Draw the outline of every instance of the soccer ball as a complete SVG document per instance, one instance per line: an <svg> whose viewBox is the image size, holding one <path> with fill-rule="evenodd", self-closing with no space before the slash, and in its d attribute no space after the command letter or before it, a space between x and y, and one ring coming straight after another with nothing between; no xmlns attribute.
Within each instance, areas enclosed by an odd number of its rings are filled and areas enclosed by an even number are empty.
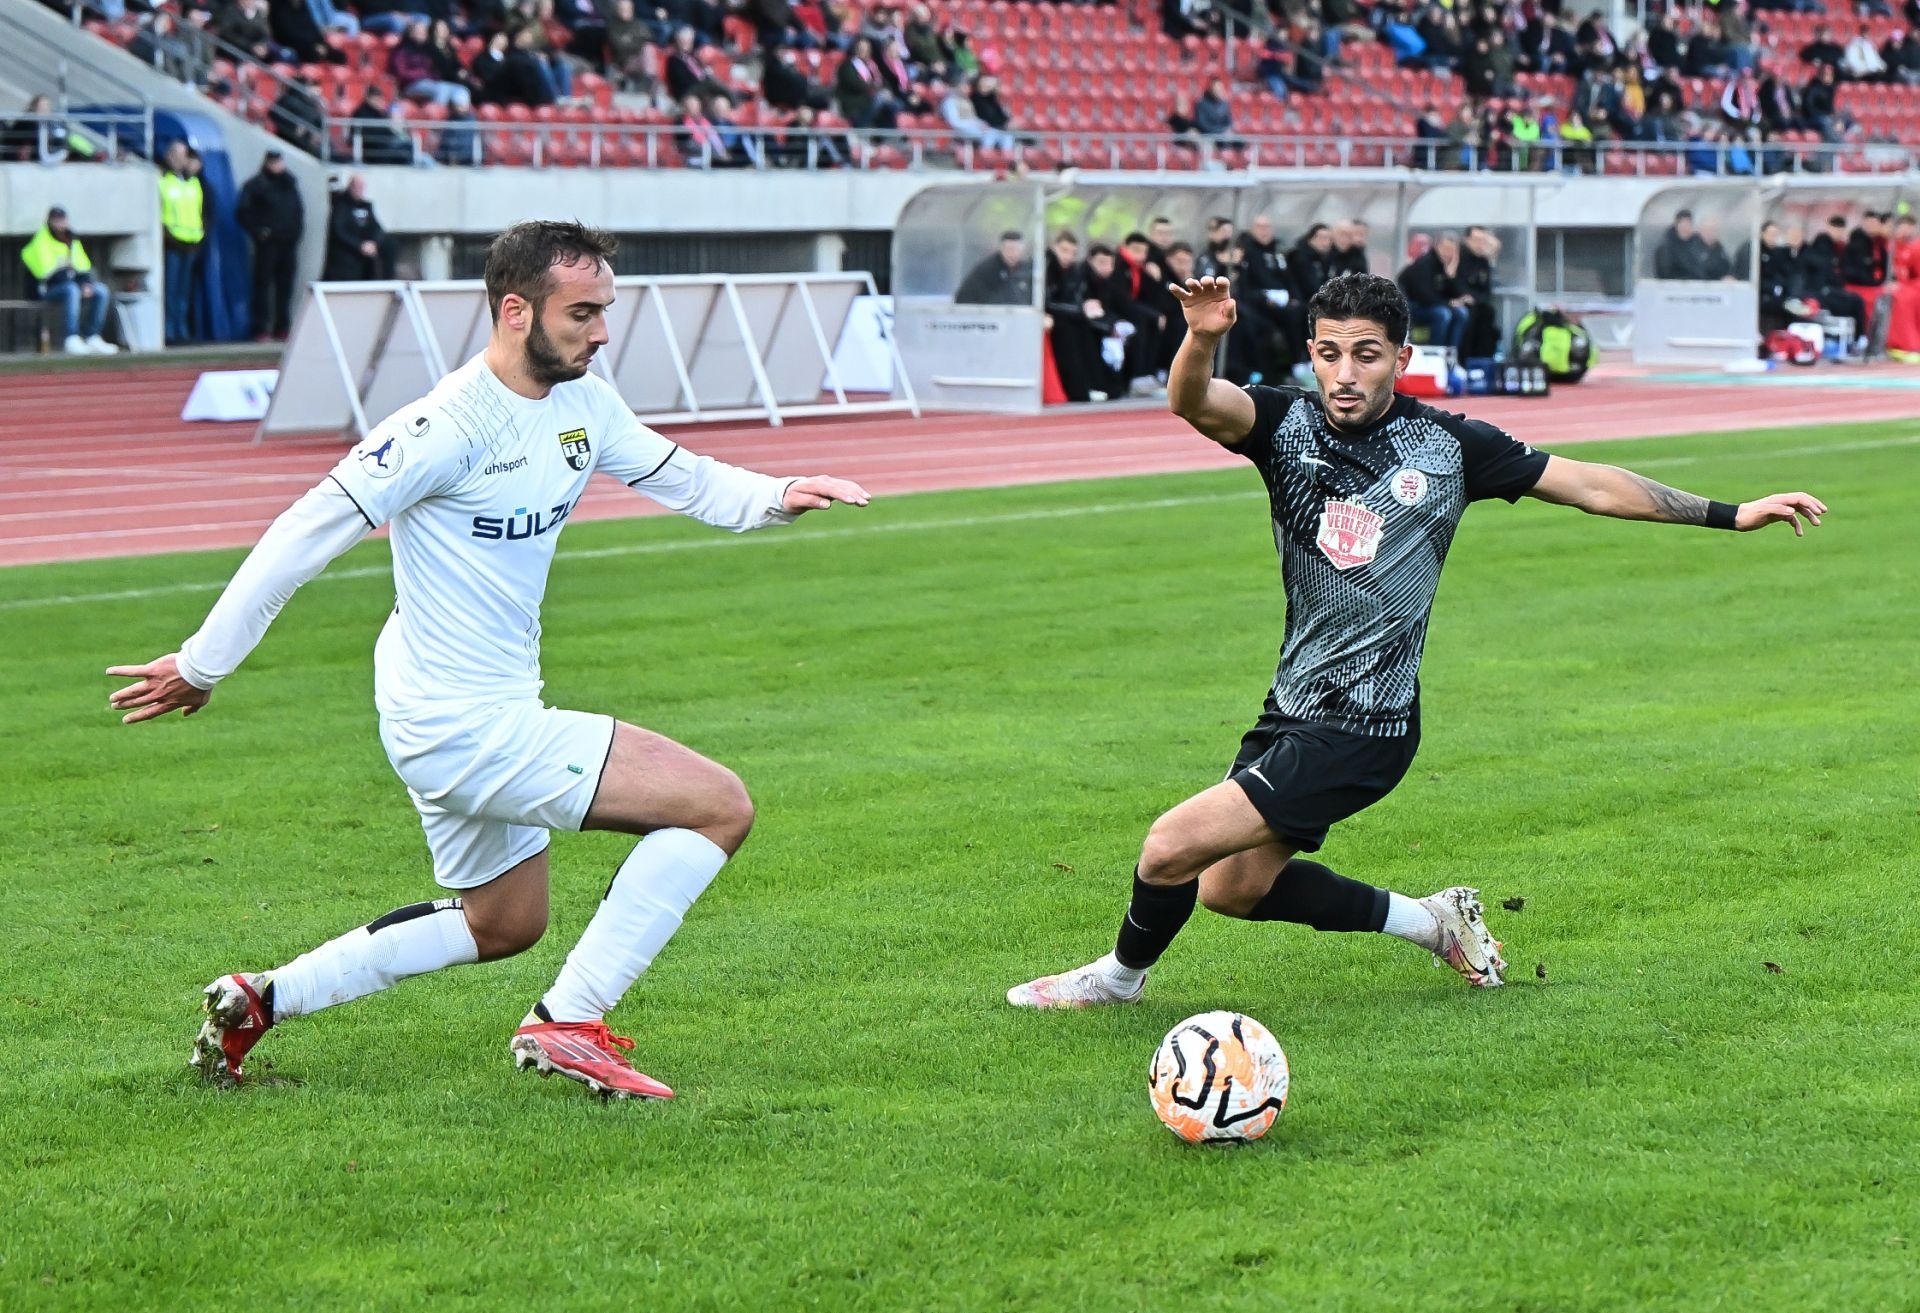
<svg viewBox="0 0 1920 1313"><path fill-rule="evenodd" d="M1287 1058L1274 1036L1256 1020L1236 1012L1216 1011L1196 1015L1179 1023L1160 1041L1149 1070L1149 1094L1156 1115L1174 1134L1191 1143L1231 1143L1257 1140L1271 1128L1283 1109L1290 1085Z"/></svg>

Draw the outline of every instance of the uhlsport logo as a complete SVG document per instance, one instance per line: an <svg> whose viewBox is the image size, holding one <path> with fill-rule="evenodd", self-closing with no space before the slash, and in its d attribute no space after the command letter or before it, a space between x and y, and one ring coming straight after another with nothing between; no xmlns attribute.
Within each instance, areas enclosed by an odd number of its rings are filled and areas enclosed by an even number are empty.
<svg viewBox="0 0 1920 1313"><path fill-rule="evenodd" d="M559 528L569 516L575 503L570 502L557 505L549 509L529 511L527 507L516 507L510 516L474 516L471 521L471 536L482 541L521 541L539 537Z"/></svg>
<svg viewBox="0 0 1920 1313"><path fill-rule="evenodd" d="M558 435L562 450L569 466L576 471L584 470L587 466L591 450L587 432L584 428L564 432Z"/></svg>
<svg viewBox="0 0 1920 1313"><path fill-rule="evenodd" d="M1336 569L1345 570L1371 562L1377 553L1383 517L1358 503L1329 499L1324 505L1317 538L1317 546Z"/></svg>
<svg viewBox="0 0 1920 1313"><path fill-rule="evenodd" d="M358 462L370 478L385 479L398 472L403 463L404 453L395 436L388 436L376 442L378 433L363 441L355 453Z"/></svg>
<svg viewBox="0 0 1920 1313"><path fill-rule="evenodd" d="M1429 489L1429 480L1425 472L1416 468L1408 467L1396 471L1391 480L1391 492L1396 501L1407 506L1418 505L1425 497Z"/></svg>

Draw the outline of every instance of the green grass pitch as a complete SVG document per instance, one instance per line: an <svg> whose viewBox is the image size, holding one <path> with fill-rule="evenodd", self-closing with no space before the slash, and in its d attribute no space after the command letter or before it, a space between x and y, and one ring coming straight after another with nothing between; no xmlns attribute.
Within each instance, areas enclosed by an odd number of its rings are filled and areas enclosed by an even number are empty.
<svg viewBox="0 0 1920 1313"><path fill-rule="evenodd" d="M1323 856L1336 869L1420 895L1456 881L1480 885L1514 967L1512 987L1477 995L1404 943L1196 915L1135 1009L1036 1017L1004 1005L1006 986L1109 948L1139 840L1156 812L1219 778L1268 681L1283 617L1271 543L1252 471L897 498L742 540L669 519L570 527L546 607L548 700L636 719L738 768L759 802L758 831L614 1017L643 1067L682 1091L669 1105L610 1105L510 1068L505 1040L577 936L628 840L558 836L553 932L518 960L452 971L277 1030L255 1054L268 1081L233 1093L202 1088L184 1065L200 987L219 971L262 968L432 890L421 836L376 741L369 650L390 600L383 545L367 544L296 598L247 668L197 718L123 730L106 710L105 665L163 653L196 625L238 553L0 572L6 932L0 963L0 1308L888 1310L1876 1310L1920 1308L1920 927L1913 882L1920 829L1920 466L1910 425L1632 442L1578 450L1720 498L1806 487L1833 507L1808 541L1607 522L1531 502L1474 507L1456 541L1427 651L1422 756L1394 796L1337 831ZM1149 1054L1172 1022L1216 1006L1246 1010L1276 1031L1294 1066L1292 1103L1266 1142L1235 1151L1187 1148L1152 1120L1144 1087Z"/></svg>

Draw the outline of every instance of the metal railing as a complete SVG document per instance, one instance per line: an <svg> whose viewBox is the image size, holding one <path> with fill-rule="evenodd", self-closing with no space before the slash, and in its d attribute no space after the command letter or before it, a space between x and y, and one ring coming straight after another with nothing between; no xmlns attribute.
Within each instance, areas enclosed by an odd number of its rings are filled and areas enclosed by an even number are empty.
<svg viewBox="0 0 1920 1313"><path fill-rule="evenodd" d="M1020 131L1014 150L993 150L945 131L783 127L760 124L714 125L722 144L673 124L397 119L381 122L333 118L334 142L347 133L342 163L437 163L475 166L751 169L818 168L953 170L1072 167L1163 172L1265 168L1405 168L1440 172L1579 173L1641 176L1812 173L1890 173L1920 171L1920 148L1895 144L1725 143L1533 143L1488 151L1432 139L1381 136L1240 134L1220 140L1151 132ZM380 152L368 159L365 135L393 130L412 160Z"/></svg>
<svg viewBox="0 0 1920 1313"><path fill-rule="evenodd" d="M153 113L150 105L131 112L79 112L13 115L10 127L0 124L0 149L5 150L4 162L15 162L19 157L14 152L30 148L30 162L49 164L72 160L93 160L116 164L147 153L153 134ZM28 130L33 134L31 141L21 140Z"/></svg>

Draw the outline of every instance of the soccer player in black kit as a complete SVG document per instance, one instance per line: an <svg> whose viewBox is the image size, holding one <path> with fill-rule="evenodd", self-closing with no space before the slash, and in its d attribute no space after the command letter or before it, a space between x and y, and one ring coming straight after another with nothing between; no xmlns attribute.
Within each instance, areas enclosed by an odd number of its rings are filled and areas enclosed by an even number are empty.
<svg viewBox="0 0 1920 1313"><path fill-rule="evenodd" d="M1347 273L1326 283L1307 305L1310 354L1320 391L1234 385L1211 377L1218 346L1236 319L1227 279L1190 279L1175 288L1188 326L1169 378L1170 408L1203 435L1252 461L1266 483L1288 604L1279 670L1259 719L1246 735L1226 779L1162 814L1145 839L1114 951L1083 967L1013 987L1007 997L1016 1006L1052 1008L1135 1002L1143 995L1146 974L1192 914L1196 901L1233 918L1302 923L1319 930L1384 932L1426 948L1478 988L1499 986L1504 965L1474 888L1454 887L1418 900L1341 875L1299 855L1318 851L1332 826L1386 796L1405 775L1420 741L1417 671L1439 574L1458 522L1470 501L1528 496L1610 517L1749 531L1776 522L1818 524L1827 507L1805 492L1777 494L1736 506L1675 490L1628 471L1541 453L1489 425L1396 396L1393 385L1410 360L1407 303L1395 283L1375 275Z"/></svg>

